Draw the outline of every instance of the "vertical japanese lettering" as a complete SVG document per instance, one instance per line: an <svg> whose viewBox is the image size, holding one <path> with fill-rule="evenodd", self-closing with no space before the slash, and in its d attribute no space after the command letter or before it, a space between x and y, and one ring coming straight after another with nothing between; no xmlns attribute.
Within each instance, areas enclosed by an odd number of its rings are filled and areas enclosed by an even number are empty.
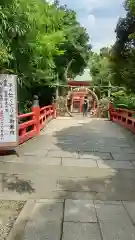
<svg viewBox="0 0 135 240"><path fill-rule="evenodd" d="M16 90L15 92L16 77L11 75L6 75L2 74L4 75L0 75L0 143L5 143L16 142L16 101Z"/></svg>

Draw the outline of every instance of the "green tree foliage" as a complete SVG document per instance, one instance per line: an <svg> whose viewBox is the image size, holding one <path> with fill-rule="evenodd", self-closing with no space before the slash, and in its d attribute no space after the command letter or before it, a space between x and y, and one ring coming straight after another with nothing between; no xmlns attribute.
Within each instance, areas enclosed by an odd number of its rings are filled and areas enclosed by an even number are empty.
<svg viewBox="0 0 135 240"><path fill-rule="evenodd" d="M125 108L131 110L135 110L135 94L131 93L133 94L129 94L125 91L123 90L119 90L121 91L118 91L114 93L112 93L111 98L113 99L111 99L114 105L114 107L119 108Z"/></svg>
<svg viewBox="0 0 135 240"><path fill-rule="evenodd" d="M114 72L114 80L117 85L121 85L126 86L127 89L132 92L135 92L135 2L131 0L127 0L125 4L125 8L127 12L126 17L124 18L119 19L118 23L116 27L116 34L117 38L115 43L112 49L111 60L112 71Z"/></svg>
<svg viewBox="0 0 135 240"><path fill-rule="evenodd" d="M61 7L58 3L56 3L57 9L63 12L64 16L62 20L63 27L66 38L66 41L62 43L59 45L59 49L65 53L61 56L56 56L55 59L55 63L58 70L59 75L61 79L65 80L65 76L64 74L66 70L69 63L71 62L70 68L68 70L68 77L73 77L78 74L82 73L84 69L87 65L90 49L91 51L91 45L87 43L89 42L89 37L84 28L80 26L79 22L77 22L75 12L69 9L65 6Z"/></svg>
<svg viewBox="0 0 135 240"><path fill-rule="evenodd" d="M108 92L108 88L101 87L104 86L109 86L110 84L113 80L113 73L110 64L110 49L105 47L101 49L99 54L95 53L92 53L90 56L89 65L92 77L93 86L94 85L99 86L99 88L97 88L97 91L100 92L100 95L106 95Z"/></svg>
<svg viewBox="0 0 135 240"><path fill-rule="evenodd" d="M0 72L9 72L17 74L23 87L25 87L33 93L33 90L40 86L41 88L45 85L49 85L55 81L56 75L58 75L62 81L64 78L64 73L67 66L72 59L74 60L70 68L70 76L73 76L79 73L83 70L87 63L90 47L88 43L89 42L89 38L84 28L82 28L76 19L76 13L73 11L61 6L56 1L54 4L50 4L42 0L0 0L0 37L1 35L0 44Z"/></svg>
<svg viewBox="0 0 135 240"><path fill-rule="evenodd" d="M92 53L90 56L89 64L91 72L93 79L95 85L108 85L109 81L111 81L112 77L112 73L110 65L110 60L109 62L110 56L110 50L107 48L102 48L99 54L95 53Z"/></svg>
<svg viewBox="0 0 135 240"><path fill-rule="evenodd" d="M116 29L116 41L113 47L109 49L105 47L101 49L100 54L94 54L96 53L91 54L90 61L90 67L93 80L93 84L98 85L98 91L101 97L107 93L104 88L100 87L103 85L108 85L109 82L114 86L122 86L122 90L118 89L113 91L111 95L115 106L116 107L126 108L135 110L135 0L126 0L125 3L126 15L124 18L120 18L117 24Z"/></svg>
<svg viewBox="0 0 135 240"><path fill-rule="evenodd" d="M130 10L134 16L135 14L135 1L133 0L126 0L125 2L125 6L127 10L130 9Z"/></svg>

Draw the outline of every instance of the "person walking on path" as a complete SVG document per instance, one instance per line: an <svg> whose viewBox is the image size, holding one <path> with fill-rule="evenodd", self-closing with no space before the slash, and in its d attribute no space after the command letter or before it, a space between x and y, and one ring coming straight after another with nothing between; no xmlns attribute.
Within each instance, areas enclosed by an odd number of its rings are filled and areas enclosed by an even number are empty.
<svg viewBox="0 0 135 240"><path fill-rule="evenodd" d="M86 95L84 98L83 107L83 116L87 116L89 105L88 99Z"/></svg>

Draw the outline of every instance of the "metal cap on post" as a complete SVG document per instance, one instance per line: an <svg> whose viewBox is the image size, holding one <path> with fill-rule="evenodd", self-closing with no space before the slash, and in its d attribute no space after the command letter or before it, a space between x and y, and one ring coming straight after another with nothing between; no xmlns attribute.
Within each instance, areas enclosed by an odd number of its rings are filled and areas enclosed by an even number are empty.
<svg viewBox="0 0 135 240"><path fill-rule="evenodd" d="M37 95L34 95L33 98L33 103L32 107L39 107L39 99Z"/></svg>
<svg viewBox="0 0 135 240"><path fill-rule="evenodd" d="M34 113L34 118L36 121L36 130L38 136L40 133L40 110L39 103L39 99L37 95L34 95L33 98L32 112Z"/></svg>

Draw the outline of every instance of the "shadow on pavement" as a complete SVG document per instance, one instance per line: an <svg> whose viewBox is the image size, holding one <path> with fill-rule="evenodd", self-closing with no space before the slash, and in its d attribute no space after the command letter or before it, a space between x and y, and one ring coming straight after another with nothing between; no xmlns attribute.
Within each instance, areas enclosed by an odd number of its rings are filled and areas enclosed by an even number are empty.
<svg viewBox="0 0 135 240"><path fill-rule="evenodd" d="M124 157L134 157L131 160L135 160L135 146L134 148L135 141L135 137L132 133L125 129L124 129L117 125L108 121L101 121L95 120L87 123L80 121L79 126L73 126L57 131L54 135L57 140L56 146L63 151L73 154L78 152L82 161L95 160L101 164L101 168L87 168L86 177L79 180L73 176L73 179L65 180L60 180L59 183L61 189L68 192L64 194L69 195L69 198L74 198L77 193L80 197L84 194L83 198L89 198L103 200L135 200L135 169L130 160L131 159L124 159ZM77 168L76 175L78 175L77 171L84 171L83 168ZM65 158L66 162L71 159ZM119 157L116 161L115 157ZM80 160L77 158L76 162Z"/></svg>
<svg viewBox="0 0 135 240"><path fill-rule="evenodd" d="M63 156L59 156L66 162L64 166L52 164L51 166L39 162L40 156L37 155L38 167L36 167L36 162L33 161L32 156L28 166L25 162L17 165L13 168L16 175L8 175L4 176L2 187L5 186L8 190L20 193L27 193L38 197L45 198L52 197L57 198L62 198L66 196L70 198L89 198L110 200L112 199L135 200L135 169L131 160L126 161L122 158L131 155L135 158L135 153L130 153L129 149L134 151L134 136L126 130L110 122L102 120L94 120L87 122L80 120L72 126L70 121L67 125L67 129L63 124L63 129L57 130L50 134L49 141L53 141L53 149L50 150L50 153L54 153L63 154ZM42 136L42 142L41 149L45 151L48 142L44 140L44 136ZM122 159L121 161L114 159L118 154ZM80 158L75 158L73 153L79 153ZM88 166L87 165L92 159L94 165ZM25 181L19 173L19 172L25 174ZM45 155L41 158L46 160L49 157ZM45 139L47 139L49 135L45 134ZM82 165L79 166L80 159ZM39 150L37 147L38 154L40 154ZM52 161L50 157L48 161ZM97 161L99 165L97 168ZM44 182L45 187L42 186ZM33 144L34 140L30 143ZM59 157L54 155L53 157ZM68 164L69 161L72 164Z"/></svg>
<svg viewBox="0 0 135 240"><path fill-rule="evenodd" d="M135 136L127 130L122 128L119 126L115 124L108 121L99 120L95 120L87 123L80 121L78 125L65 128L62 129L62 130L54 132L54 136L57 140L56 146L57 146L61 149L72 153L77 151L79 150L83 152L89 152L87 153L94 152L96 149L95 154L99 151L100 152L110 152L114 147L127 148L131 147L135 142ZM115 148L114 151L115 153Z"/></svg>
<svg viewBox="0 0 135 240"><path fill-rule="evenodd" d="M59 181L59 187L61 190L59 193L58 198L67 199L76 199L91 200L116 201L120 200L127 201L135 201L135 171L127 171L129 170L123 171L124 170L112 173L111 173L105 176L95 178L89 177L85 179L74 179L64 180L64 179Z"/></svg>
<svg viewBox="0 0 135 240"><path fill-rule="evenodd" d="M19 177L17 174L2 174L1 172L0 177L0 186L1 192L4 192L5 190L6 189L10 191L15 191L20 194L27 193L31 194L36 191L35 190L32 186L32 182L29 180L24 180L20 178Z"/></svg>

